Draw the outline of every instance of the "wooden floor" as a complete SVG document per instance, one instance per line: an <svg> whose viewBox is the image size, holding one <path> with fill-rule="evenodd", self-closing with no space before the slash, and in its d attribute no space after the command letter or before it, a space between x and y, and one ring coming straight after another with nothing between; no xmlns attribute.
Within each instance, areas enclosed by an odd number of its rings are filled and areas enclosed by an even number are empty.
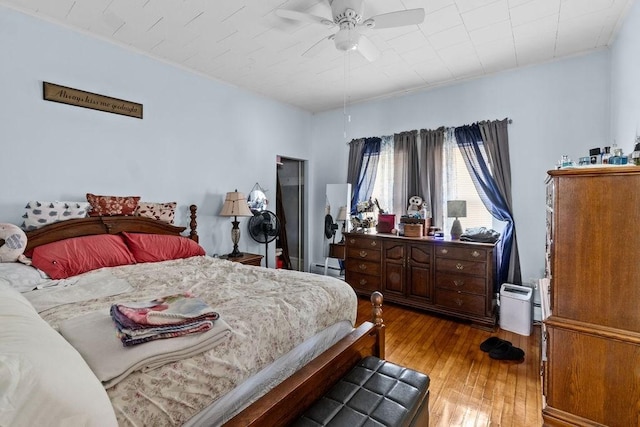
<svg viewBox="0 0 640 427"><path fill-rule="evenodd" d="M495 332L482 330L465 323L385 303L383 307L383 317L386 328L386 359L430 375L430 427L461 426L518 426L542 426L539 357L540 327L534 327L532 335L528 337L495 328ZM525 362L501 361L493 360L479 348L483 341L493 335L505 339L525 351ZM358 324L371 318L371 304L368 299L360 298L358 312Z"/></svg>

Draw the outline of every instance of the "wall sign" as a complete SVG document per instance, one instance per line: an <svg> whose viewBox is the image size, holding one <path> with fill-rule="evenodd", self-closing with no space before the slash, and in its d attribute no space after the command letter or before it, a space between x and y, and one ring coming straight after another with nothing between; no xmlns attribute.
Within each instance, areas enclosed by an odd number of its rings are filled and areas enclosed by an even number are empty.
<svg viewBox="0 0 640 427"><path fill-rule="evenodd" d="M105 96L93 93L58 85L47 82L43 82L43 99L49 101L67 104L86 108L108 112L143 119L143 105L120 99Z"/></svg>

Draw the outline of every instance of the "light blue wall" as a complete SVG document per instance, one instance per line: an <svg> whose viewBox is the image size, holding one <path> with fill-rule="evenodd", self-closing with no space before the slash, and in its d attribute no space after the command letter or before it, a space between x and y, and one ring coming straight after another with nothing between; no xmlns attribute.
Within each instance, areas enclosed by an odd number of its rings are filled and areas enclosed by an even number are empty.
<svg viewBox="0 0 640 427"><path fill-rule="evenodd" d="M454 85L389 99L354 105L350 108L351 122L348 127L348 139L361 137L387 135L406 130L468 124L476 121L509 118L514 122L509 126L514 210L521 260L523 281L543 276L544 262L545 216L544 182L547 170L553 169L557 160L564 154L577 158L588 153L589 148L608 145L609 129L609 52L602 51L588 55L503 73ZM312 155L315 165L316 189L313 193L314 212L322 212L324 184L345 182L348 151L343 134L344 118L342 109L315 115L313 122L313 141ZM314 241L317 253L322 253L321 234Z"/></svg>
<svg viewBox="0 0 640 427"><path fill-rule="evenodd" d="M640 6L640 2L635 2L631 9L623 26L611 50L612 86L611 96L612 102L612 134L618 145L627 153L633 151L635 138L640 132Z"/></svg>
<svg viewBox="0 0 640 427"><path fill-rule="evenodd" d="M202 243L209 253L226 253L230 249L228 220L217 216L225 192L236 188L247 193L257 181L275 198L275 155L308 160L309 228L310 262L323 261L326 242L322 234L326 184L345 182L349 138L380 135L419 128L459 125L485 119L513 118L510 130L514 204L524 280L542 276L544 253L544 181L546 173L563 153L577 159L590 148L607 145L614 139L628 153L640 122L640 81L637 77L640 6L634 5L612 49L403 96L351 106L347 139L343 137L344 121L342 109L313 115L104 42L0 6L0 94L0 134L1 160L0 221L19 223L25 202L31 199L83 200L85 192L140 195L147 201L178 201L181 207L177 222L185 224L188 204L200 205L198 223ZM143 120L42 101L42 80L145 104ZM262 251L244 232L240 250Z"/></svg>
<svg viewBox="0 0 640 427"><path fill-rule="evenodd" d="M1 160L0 221L18 223L28 200L84 200L85 193L125 195L139 195L146 201L178 201L180 208L176 223L187 224L187 205L194 203L199 206L198 228L202 244L209 253L227 253L231 250L230 219L217 216L226 192L236 189L248 193L257 181L268 191L267 196L275 200L276 155L308 160L310 153L306 141L312 117L310 113L258 96L241 89L194 74L117 46L0 6L0 132ZM42 97L42 81L49 82L144 104L144 120L45 101ZM265 248L248 237L243 219L240 249L263 253Z"/></svg>

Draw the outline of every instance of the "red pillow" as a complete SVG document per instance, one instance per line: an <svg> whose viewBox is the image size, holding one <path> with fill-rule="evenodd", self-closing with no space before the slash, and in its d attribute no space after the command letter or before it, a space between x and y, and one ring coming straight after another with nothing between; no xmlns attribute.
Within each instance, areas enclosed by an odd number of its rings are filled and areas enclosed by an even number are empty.
<svg viewBox="0 0 640 427"><path fill-rule="evenodd" d="M205 255L205 250L196 242L186 237L170 235L151 234L139 233L131 233L123 232L124 240L137 262L154 262L192 257Z"/></svg>
<svg viewBox="0 0 640 427"><path fill-rule="evenodd" d="M135 263L135 259L119 235L93 235L66 239L36 247L33 251L32 264L49 275L53 279L61 279L104 267L110 267Z"/></svg>

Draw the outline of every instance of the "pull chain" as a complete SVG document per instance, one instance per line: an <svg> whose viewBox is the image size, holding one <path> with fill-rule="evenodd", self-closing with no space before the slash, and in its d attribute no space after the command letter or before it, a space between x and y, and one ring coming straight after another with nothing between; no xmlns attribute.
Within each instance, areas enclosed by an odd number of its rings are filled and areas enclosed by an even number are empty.
<svg viewBox="0 0 640 427"><path fill-rule="evenodd" d="M351 51L349 50L344 53L344 80L343 103L343 135L344 139L348 142L347 136L348 126L351 121L351 117L347 109L349 101L350 79L350 59Z"/></svg>

